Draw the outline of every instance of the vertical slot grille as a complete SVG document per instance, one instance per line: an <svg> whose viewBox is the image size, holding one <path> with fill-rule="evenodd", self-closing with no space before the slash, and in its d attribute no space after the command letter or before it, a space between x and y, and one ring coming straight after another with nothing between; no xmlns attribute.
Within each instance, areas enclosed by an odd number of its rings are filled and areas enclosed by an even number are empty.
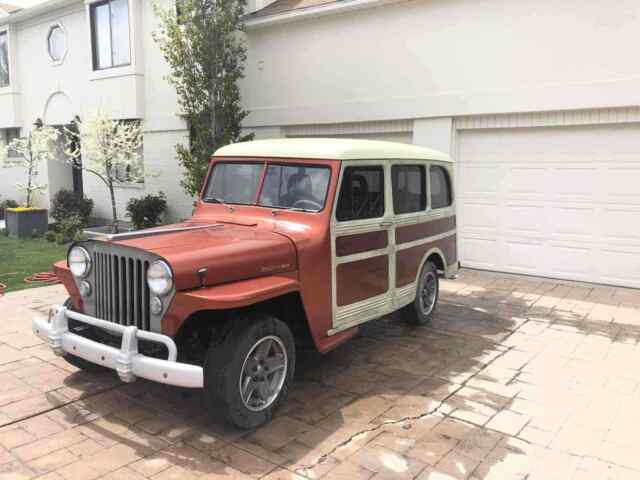
<svg viewBox="0 0 640 480"><path fill-rule="evenodd" d="M98 318L126 326L134 325L143 330L150 331L150 314L149 309L150 293L146 281L146 273L150 262L121 255L99 252L93 252L93 263L95 270L95 288L96 314Z"/></svg>

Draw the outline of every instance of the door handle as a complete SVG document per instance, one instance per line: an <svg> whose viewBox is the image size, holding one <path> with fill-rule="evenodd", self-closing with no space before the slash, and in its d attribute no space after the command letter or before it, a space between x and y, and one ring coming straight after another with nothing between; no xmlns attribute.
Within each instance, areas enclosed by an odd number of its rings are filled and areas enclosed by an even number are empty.
<svg viewBox="0 0 640 480"><path fill-rule="evenodd" d="M390 221L385 221L380 223L380 227L384 228L388 228L392 227L393 223Z"/></svg>

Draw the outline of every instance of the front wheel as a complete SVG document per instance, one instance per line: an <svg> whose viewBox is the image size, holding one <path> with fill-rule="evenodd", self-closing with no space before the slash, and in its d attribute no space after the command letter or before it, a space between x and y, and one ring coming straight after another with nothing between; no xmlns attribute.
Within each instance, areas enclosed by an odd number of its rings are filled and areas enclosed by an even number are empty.
<svg viewBox="0 0 640 480"><path fill-rule="evenodd" d="M418 325L426 325L430 322L437 305L439 293L439 279L437 269L433 263L428 261L424 265L418 278L416 289L416 296L414 301L403 309L404 316L409 320Z"/></svg>
<svg viewBox="0 0 640 480"><path fill-rule="evenodd" d="M253 315L246 318L231 320L234 324L224 338L213 341L207 353L204 367L205 385L205 394L213 408L220 408L230 422L241 428L254 428L269 421L285 399L294 374L295 364L295 346L293 337L287 325L276 318L265 315Z"/></svg>

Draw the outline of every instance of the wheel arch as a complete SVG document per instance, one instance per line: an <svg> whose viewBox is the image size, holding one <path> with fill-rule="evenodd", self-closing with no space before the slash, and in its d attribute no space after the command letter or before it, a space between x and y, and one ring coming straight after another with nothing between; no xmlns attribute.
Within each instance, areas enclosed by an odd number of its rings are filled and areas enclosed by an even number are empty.
<svg viewBox="0 0 640 480"><path fill-rule="evenodd" d="M446 258L442 250L438 247L431 247L424 255L421 261L417 272L415 281L417 281L420 274L423 268L427 261L432 261L438 270L446 274L447 267Z"/></svg>
<svg viewBox="0 0 640 480"><path fill-rule="evenodd" d="M313 339L300 291L293 291L251 304L242 306L219 309L211 308L205 308L192 312L182 323L176 335L176 339L180 343L191 337L195 333L199 335L226 335L234 320L253 314L266 314L276 317L285 323L291 331L297 344L302 345L313 344Z"/></svg>

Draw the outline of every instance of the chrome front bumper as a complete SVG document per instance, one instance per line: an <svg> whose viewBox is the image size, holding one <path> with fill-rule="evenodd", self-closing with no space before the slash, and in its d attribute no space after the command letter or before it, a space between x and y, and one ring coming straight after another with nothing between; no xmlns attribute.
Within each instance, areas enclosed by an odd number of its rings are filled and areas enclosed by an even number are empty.
<svg viewBox="0 0 640 480"><path fill-rule="evenodd" d="M123 326L72 311L63 306L55 306L50 309L48 319L37 318L33 320L32 327L35 334L48 343L57 355L74 355L90 362L116 371L123 382L133 382L138 377L165 384L189 388L203 388L203 369L198 366L177 362L177 348L172 338L156 333L140 330L135 326ZM71 332L68 327L68 318L121 335L122 341L120 349L115 348L86 338ZM138 339L164 344L168 351L168 360L163 360L143 355L138 352Z"/></svg>

